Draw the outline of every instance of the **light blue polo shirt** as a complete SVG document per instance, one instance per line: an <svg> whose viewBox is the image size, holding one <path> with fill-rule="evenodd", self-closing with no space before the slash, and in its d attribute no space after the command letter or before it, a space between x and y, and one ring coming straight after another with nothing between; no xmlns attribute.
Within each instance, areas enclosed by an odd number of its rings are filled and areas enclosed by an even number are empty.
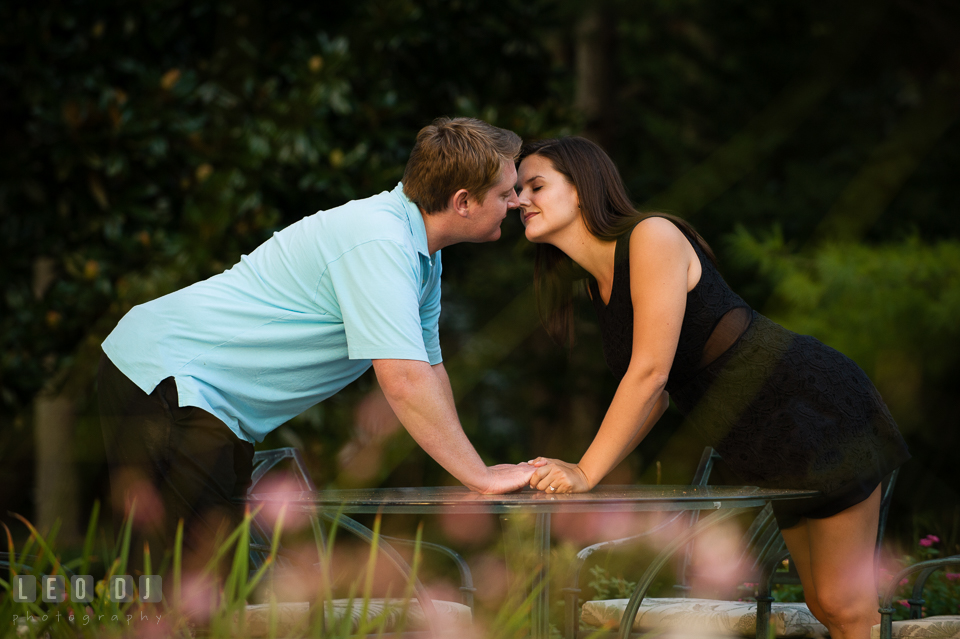
<svg viewBox="0 0 960 639"><path fill-rule="evenodd" d="M407 199L400 184L394 190L309 216L278 232L226 272L131 309L101 346L111 361L144 392L149 393L166 377L175 377L180 406L198 406L219 418L244 441L259 442L270 431L346 386L370 367L372 359L400 359L426 361L432 365L442 361L438 335L441 263L439 251L430 256L423 219L417 206Z"/></svg>

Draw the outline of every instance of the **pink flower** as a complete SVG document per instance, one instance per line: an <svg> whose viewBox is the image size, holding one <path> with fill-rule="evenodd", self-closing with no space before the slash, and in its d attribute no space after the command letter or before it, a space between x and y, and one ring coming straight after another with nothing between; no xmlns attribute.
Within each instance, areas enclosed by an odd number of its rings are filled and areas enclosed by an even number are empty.
<svg viewBox="0 0 960 639"><path fill-rule="evenodd" d="M939 543L940 541L939 537L936 536L931 534L926 537L927 540L928 538L931 542L935 543Z"/></svg>
<svg viewBox="0 0 960 639"><path fill-rule="evenodd" d="M934 542L928 538L925 538L918 541L921 546L928 547L932 546Z"/></svg>
<svg viewBox="0 0 960 639"><path fill-rule="evenodd" d="M949 580L955 580L960 579L960 573L948 573L950 572L946 573L946 578Z"/></svg>
<svg viewBox="0 0 960 639"><path fill-rule="evenodd" d="M904 600L900 600L895 603L897 603L905 607L909 607L909 603L905 598Z"/></svg>
<svg viewBox="0 0 960 639"><path fill-rule="evenodd" d="M899 583L900 586L903 586L908 584L909 582L909 578L904 577Z"/></svg>

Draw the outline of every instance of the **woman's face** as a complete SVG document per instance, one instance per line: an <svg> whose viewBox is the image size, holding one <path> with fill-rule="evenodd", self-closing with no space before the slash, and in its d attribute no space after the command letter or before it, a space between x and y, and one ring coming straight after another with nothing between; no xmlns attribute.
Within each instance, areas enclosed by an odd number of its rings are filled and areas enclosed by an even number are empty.
<svg viewBox="0 0 960 639"><path fill-rule="evenodd" d="M578 195L575 187L560 173L556 170L550 160L538 155L532 155L522 160L518 173L519 204L526 237L529 241L541 243L551 243L559 234L575 225L582 223L580 216Z"/></svg>

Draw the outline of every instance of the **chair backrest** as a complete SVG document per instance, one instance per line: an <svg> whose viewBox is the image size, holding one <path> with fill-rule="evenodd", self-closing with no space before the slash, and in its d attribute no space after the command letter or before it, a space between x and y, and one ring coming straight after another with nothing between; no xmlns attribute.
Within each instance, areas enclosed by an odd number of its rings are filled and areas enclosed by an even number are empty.
<svg viewBox="0 0 960 639"><path fill-rule="evenodd" d="M710 446L705 446L691 484L697 486L707 486L715 464L721 457L719 453ZM672 587L677 591L679 596L684 597L689 593L690 589L688 581L688 570L691 562L693 550L693 543L687 545L680 562L678 573L678 582ZM691 527L698 523L700 511L691 511L685 516L689 518L686 526Z"/></svg>
<svg viewBox="0 0 960 639"><path fill-rule="evenodd" d="M292 474L301 490L311 492L316 490L302 455L298 449L290 447L259 451L254 454L250 485L247 492L248 496L256 494L260 483L267 474L285 460L291 460ZM252 519L250 534L250 556L251 568L254 572L262 566L269 552L272 530L262 516L258 514ZM326 548L326 536L322 527L316 517L311 517L311 524L315 536L321 548Z"/></svg>
<svg viewBox="0 0 960 639"><path fill-rule="evenodd" d="M628 546L636 541L666 528L678 521L687 520L687 525L692 526L698 521L699 511L678 511L672 516L661 522L653 528L642 533L619 539L600 542L584 548L577 553L577 560L572 573L574 577L574 585L578 581L581 568L588 557L600 549L609 550L619 547ZM720 459L720 455L711 447L707 445L703 452L691 485L706 486L716 461ZM690 549L684 554L684 570L688 564ZM677 586L682 590L683 586Z"/></svg>
<svg viewBox="0 0 960 639"><path fill-rule="evenodd" d="M896 482L899 472L899 467L885 477L881 485L881 500L879 517L878 536L877 534L875 561L879 564L881 546L885 531L893 494Z"/></svg>
<svg viewBox="0 0 960 639"><path fill-rule="evenodd" d="M256 492L255 488L267 473L285 459L291 459L294 467L297 471L294 475L303 491L312 491L316 490L300 451L292 447L283 448L261 451L257 451L254 456L251 484L247 494L252 494Z"/></svg>

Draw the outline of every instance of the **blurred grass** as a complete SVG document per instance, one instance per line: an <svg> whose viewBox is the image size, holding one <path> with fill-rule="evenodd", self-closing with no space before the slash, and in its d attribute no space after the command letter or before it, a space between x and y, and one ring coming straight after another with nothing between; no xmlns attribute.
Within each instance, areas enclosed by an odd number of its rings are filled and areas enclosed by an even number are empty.
<svg viewBox="0 0 960 639"><path fill-rule="evenodd" d="M247 512L241 524L217 545L200 574L201 583L216 584L222 561L230 561L230 571L210 593L216 600L211 610L198 609L198 593L185 586L188 578L183 569L183 523L179 525L172 554L161 562L157 572L172 580L172 597L157 604L141 602L137 580L131 603L111 600L107 586L111 577L128 573L134 508L125 520L116 539L111 542L100 532L100 554L95 551L98 532L99 503L95 505L90 517L81 555L63 561L57 547L57 526L44 536L26 518L16 517L29 529L29 536L18 549L11 531L6 527L6 576L0 579L0 619L12 621L0 625L0 637L48 638L153 636L170 637L324 637L383 636L387 631L401 635L410 623L410 603L415 601L415 586L422 563L420 550L421 530L417 531L410 574L406 576L399 598L392 599L388 586L387 603L379 612L373 610L377 563L380 552L380 518L375 519L372 540L364 567L356 571L346 589L346 599L337 599L337 604L360 609L360 615L335 614L333 594L335 585L331 572L338 523L333 523L325 546L318 543L319 563L316 576L321 585L307 615L281 621L282 606L272 588L267 587L266 633L262 621L251 627L248 606L259 586L264 586L282 553L283 510L273 528L269 553L258 570L250 570L249 547L252 522L258 511ZM529 635L531 607L538 591L522 571L517 585L494 612L473 619L479 636L495 639L518 639ZM11 596L14 576L25 574L38 575L38 593L41 575L62 575L66 583L65 600L59 603L19 603ZM70 575L96 572L101 569L90 603L70 601ZM144 574L152 574L156 558L146 546L144 554Z"/></svg>

